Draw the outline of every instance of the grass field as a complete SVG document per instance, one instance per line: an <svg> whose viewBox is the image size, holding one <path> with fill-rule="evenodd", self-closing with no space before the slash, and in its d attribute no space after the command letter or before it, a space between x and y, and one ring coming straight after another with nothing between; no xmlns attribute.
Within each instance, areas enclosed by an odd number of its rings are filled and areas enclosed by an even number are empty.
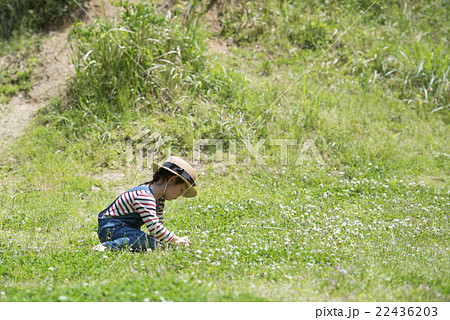
<svg viewBox="0 0 450 320"><path fill-rule="evenodd" d="M0 301L449 301L449 265L449 82L448 6L445 1L326 1L217 1L212 10L200 1L179 1L160 11L154 3L127 4L118 26L110 20L88 26L76 24L70 36L77 73L65 94L40 111L28 131L0 154L0 261ZM126 143L146 128L161 138L155 157L161 160L171 152L192 161L199 139L216 139L216 146L204 147L197 165L199 197L168 202L165 226L176 234L189 236L193 246L186 248L171 247L149 253L113 252L91 252L91 247L98 243L96 214L124 191L149 179L150 171L138 154L130 154ZM223 156L214 155L218 143L223 143ZM20 42L15 38L3 41L2 46Z"/></svg>

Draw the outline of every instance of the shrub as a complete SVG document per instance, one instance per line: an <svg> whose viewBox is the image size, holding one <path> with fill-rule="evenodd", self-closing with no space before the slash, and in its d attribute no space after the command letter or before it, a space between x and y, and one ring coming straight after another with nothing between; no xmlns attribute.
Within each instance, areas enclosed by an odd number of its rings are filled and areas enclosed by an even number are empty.
<svg viewBox="0 0 450 320"><path fill-rule="evenodd" d="M69 35L74 51L74 61L76 69L76 77L70 89L68 103L53 106L59 120L64 113L64 123L70 123L70 126L82 130L84 125L97 124L117 124L138 114L161 111L166 112L172 111L181 114L193 107L188 101L196 100L223 103L237 94L233 80L223 69L206 56L206 44L196 25L191 21L189 27L180 19L157 13L153 5L142 3L136 5L125 2L119 2L124 8L120 24L116 25L108 22L83 27L77 23Z"/></svg>

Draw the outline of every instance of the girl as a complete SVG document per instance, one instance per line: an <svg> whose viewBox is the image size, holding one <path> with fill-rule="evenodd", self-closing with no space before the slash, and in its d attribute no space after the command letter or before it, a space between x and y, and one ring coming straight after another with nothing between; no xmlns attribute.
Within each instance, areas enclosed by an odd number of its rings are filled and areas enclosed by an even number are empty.
<svg viewBox="0 0 450 320"><path fill-rule="evenodd" d="M197 175L193 168L185 161L178 157L172 155L160 166L154 163L153 168L154 173L152 181L131 189L122 194L110 205L98 214L98 234L101 244L94 246L93 250L97 251L129 249L135 251L157 248L158 243L175 243L189 246L190 242L187 237L179 237L165 228L163 224L163 216L164 200L176 200L179 196L190 197L196 196L195 183ZM139 229L144 223L148 229L150 236Z"/></svg>

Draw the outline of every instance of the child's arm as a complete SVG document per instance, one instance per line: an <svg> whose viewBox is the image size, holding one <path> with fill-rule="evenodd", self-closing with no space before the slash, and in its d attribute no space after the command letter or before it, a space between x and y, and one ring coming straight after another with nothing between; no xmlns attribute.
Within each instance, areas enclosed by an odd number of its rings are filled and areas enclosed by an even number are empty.
<svg viewBox="0 0 450 320"><path fill-rule="evenodd" d="M144 223L148 229L151 236L156 239L163 243L172 241L175 236L175 234L166 229L160 221L156 211L156 202L152 194L148 193L143 193L138 191L134 191L132 204L134 208L135 212L139 213Z"/></svg>

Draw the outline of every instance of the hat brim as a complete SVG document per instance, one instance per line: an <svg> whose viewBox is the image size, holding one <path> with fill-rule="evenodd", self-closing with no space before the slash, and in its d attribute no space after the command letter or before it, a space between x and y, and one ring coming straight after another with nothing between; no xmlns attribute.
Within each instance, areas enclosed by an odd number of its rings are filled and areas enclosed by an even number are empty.
<svg viewBox="0 0 450 320"><path fill-rule="evenodd" d="M158 172L161 168L165 168L164 169L173 173L178 177L180 177L185 183L188 187L182 195L184 197L191 198L196 196L197 194L197 192L195 188L183 177L174 171L166 167L160 166L159 164L155 163L154 162L152 166L154 174L155 173Z"/></svg>

